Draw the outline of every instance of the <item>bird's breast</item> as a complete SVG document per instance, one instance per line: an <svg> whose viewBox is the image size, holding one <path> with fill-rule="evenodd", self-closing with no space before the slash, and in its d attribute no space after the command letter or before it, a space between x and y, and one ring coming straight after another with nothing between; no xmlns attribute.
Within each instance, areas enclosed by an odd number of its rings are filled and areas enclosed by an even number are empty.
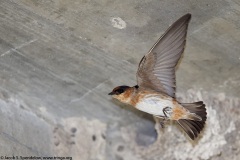
<svg viewBox="0 0 240 160"><path fill-rule="evenodd" d="M138 103L137 102L135 107L137 108L137 109L150 114L158 116L165 116L163 112L163 109L167 107L172 108L173 108L174 105L172 99L170 98L166 98L155 96L145 96L145 97L141 99Z"/></svg>

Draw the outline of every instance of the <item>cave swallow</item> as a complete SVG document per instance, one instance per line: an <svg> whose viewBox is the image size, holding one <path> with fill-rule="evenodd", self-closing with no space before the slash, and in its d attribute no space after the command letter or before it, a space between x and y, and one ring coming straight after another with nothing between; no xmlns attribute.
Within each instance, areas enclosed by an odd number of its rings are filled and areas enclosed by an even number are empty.
<svg viewBox="0 0 240 160"><path fill-rule="evenodd" d="M155 117L160 118L164 121L167 120L172 120L177 122L183 129L192 140L198 137L199 133L204 127L207 116L205 105L202 101L191 103L181 103L176 100L175 93L175 83L176 85L175 76L175 68L183 52L185 47L187 31L189 22L191 18L191 14L186 14L180 18L168 28L166 32L160 37L150 50L141 60L138 67L137 76L137 85L131 87L124 85L116 87L109 94L114 98L122 102L130 105L141 111L151 114Z"/></svg>

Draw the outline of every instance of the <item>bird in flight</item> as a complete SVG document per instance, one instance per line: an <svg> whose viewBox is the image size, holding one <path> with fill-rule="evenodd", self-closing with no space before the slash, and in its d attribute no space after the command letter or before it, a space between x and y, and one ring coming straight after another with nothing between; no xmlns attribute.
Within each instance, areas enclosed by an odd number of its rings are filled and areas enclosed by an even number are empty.
<svg viewBox="0 0 240 160"><path fill-rule="evenodd" d="M131 87L124 85L116 87L108 94L121 102L131 105L137 109L150 114L159 119L160 117L162 125L167 120L176 121L193 141L199 134L204 127L207 116L205 105L202 101L191 103L182 103L176 100L175 93L176 84L175 75L175 68L185 48L187 31L189 22L191 18L191 14L186 14L180 18L168 28L166 32L160 37L150 50L141 60L138 67L137 76L137 85Z"/></svg>

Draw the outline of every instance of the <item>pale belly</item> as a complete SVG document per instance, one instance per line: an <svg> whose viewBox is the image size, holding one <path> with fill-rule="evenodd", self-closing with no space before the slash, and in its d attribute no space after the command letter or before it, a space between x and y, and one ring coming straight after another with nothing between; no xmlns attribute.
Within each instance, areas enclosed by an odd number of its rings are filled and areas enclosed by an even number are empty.
<svg viewBox="0 0 240 160"><path fill-rule="evenodd" d="M164 111L163 113L164 108L169 107L170 111L173 107L173 104L172 99L162 99L159 97L146 97L148 98L144 98L143 100L136 104L136 107L137 109L150 114L157 116L165 117Z"/></svg>

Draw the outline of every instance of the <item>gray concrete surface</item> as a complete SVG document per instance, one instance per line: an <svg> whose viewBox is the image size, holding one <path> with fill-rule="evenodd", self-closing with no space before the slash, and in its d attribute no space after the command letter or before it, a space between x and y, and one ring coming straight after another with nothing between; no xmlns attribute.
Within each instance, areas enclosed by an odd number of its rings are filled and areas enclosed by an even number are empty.
<svg viewBox="0 0 240 160"><path fill-rule="evenodd" d="M0 142L0 156L70 156L77 160L120 160L201 159L240 159L240 121L239 116L240 108L240 51L240 0L203 0L199 1L189 0L167 0L133 1L123 0L119 1L103 0L94 1L78 0L55 0L51 1L35 0L0 0ZM166 29L179 17L188 12L192 14L192 20L190 24L185 53L177 71L177 95L180 101L187 102L202 100L207 104L208 114L207 126L201 136L196 142L192 142L173 124L161 131L150 116L112 100L107 94L115 86L124 84L135 85L135 75L139 61Z"/></svg>

